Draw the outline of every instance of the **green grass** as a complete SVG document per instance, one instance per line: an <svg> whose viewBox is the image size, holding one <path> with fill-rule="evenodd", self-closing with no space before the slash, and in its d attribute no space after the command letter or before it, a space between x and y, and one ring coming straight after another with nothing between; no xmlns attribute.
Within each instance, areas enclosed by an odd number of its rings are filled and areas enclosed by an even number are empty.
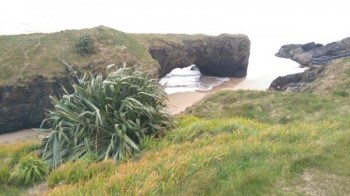
<svg viewBox="0 0 350 196"><path fill-rule="evenodd" d="M10 176L14 174L17 165L23 158L36 156L36 150L39 144L39 141L22 141L20 142L12 143L0 144L0 195L22 195L22 194L26 195L26 190L27 192L28 187L24 186L24 183L19 182L19 185L14 182L15 178ZM20 174L24 174L21 170Z"/></svg>
<svg viewBox="0 0 350 196"><path fill-rule="evenodd" d="M321 95L328 94L332 94L336 96L346 97L349 95L350 91L350 58L342 58L344 59L339 59L334 62L333 62L331 66L327 66L326 68L316 80L307 87L306 92L311 92L316 93Z"/></svg>
<svg viewBox="0 0 350 196"><path fill-rule="evenodd" d="M24 35L0 35L0 86L4 85L25 84L32 81L36 76L40 75L44 76L46 80L55 80L58 78L66 76L66 64L71 65L74 69L82 72L86 71L103 72L106 65L113 64L121 66L125 63L128 65L136 65L142 70L147 72L154 77L158 77L160 66L158 62L152 58L148 50L150 45L167 45L170 43L177 43L182 44L183 41L201 39L209 37L201 34L196 35L174 34L129 34L110 28L102 26L89 29L75 30L69 30L53 33L39 33ZM78 54L75 46L81 35L89 35L94 46L93 53L85 55Z"/></svg>
<svg viewBox="0 0 350 196"><path fill-rule="evenodd" d="M318 195L345 195L349 193L350 181L350 120L350 102L349 98L350 72L349 59L342 59L334 63L324 71L322 76L309 85L305 93L296 93L261 91L223 91L208 97L187 110L187 115L179 116L175 128L161 138L149 138L141 145L143 150L133 158L116 163L109 160L97 163L82 161L64 164L49 174L47 181L50 187L44 194L51 195L306 195L314 193ZM0 144L0 161L9 161L24 146L29 144ZM22 186L0 185L0 195L20 194L27 191Z"/></svg>
<svg viewBox="0 0 350 196"><path fill-rule="evenodd" d="M70 30L47 34L12 35L0 36L0 44L1 48L0 53L0 85L19 83L24 83L30 81L37 75L42 75L49 79L53 79L65 75L66 68L63 62L67 63L80 70L105 70L106 65L114 63L121 66L124 62L131 65L138 64L142 69L154 74L157 72L159 66L157 62L152 59L148 52L147 48L131 35L106 27L100 26L92 29L74 30ZM94 42L95 46L95 50L94 54L88 55L81 55L75 52L75 44L79 37L84 34L89 34Z"/></svg>
<svg viewBox="0 0 350 196"><path fill-rule="evenodd" d="M292 122L303 121L310 122L326 120L344 120L350 118L349 108L350 102L347 97L337 96L321 96L317 94L305 93L272 92L272 91L223 91L206 98L199 103L188 109L187 112L196 116L208 119L226 117L242 117L259 120L263 122L275 124L284 124Z"/></svg>
<svg viewBox="0 0 350 196"><path fill-rule="evenodd" d="M342 133L335 124L324 122L315 124L303 123L284 125L271 125L255 121L240 118L209 120L199 119L186 115L180 122L179 127L159 141L156 146L150 148L136 158L115 166L114 172L101 172L93 178L75 184L58 186L47 193L51 195L76 195L97 194L146 195L150 194L165 195L196 195L200 194L215 195L225 195L229 194L244 195L270 194L275 191L273 185L281 178L289 177L295 174L300 174L304 168L316 165L321 160L328 160L329 147Z"/></svg>

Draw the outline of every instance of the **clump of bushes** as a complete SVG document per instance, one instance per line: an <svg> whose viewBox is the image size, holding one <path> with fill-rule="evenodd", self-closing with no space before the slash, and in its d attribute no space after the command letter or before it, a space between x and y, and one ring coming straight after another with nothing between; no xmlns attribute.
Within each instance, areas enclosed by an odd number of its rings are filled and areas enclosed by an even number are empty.
<svg viewBox="0 0 350 196"><path fill-rule="evenodd" d="M37 182L44 180L47 175L49 171L48 167L41 159L38 155L37 149L41 146L36 143L30 142L25 142L23 143L16 143L16 145L10 144L5 144L0 146L3 150L9 153L3 153L0 157L0 185L12 185L23 186L31 185Z"/></svg>
<svg viewBox="0 0 350 196"><path fill-rule="evenodd" d="M75 45L75 49L78 54L82 55L86 55L93 54L95 51L95 47L94 42L91 35L87 34L84 34L79 37L80 38L76 41Z"/></svg>
<svg viewBox="0 0 350 196"><path fill-rule="evenodd" d="M53 110L49 112L47 119L43 120L43 125L48 125L52 130L48 137L42 142L41 153L42 157L51 167L56 168L61 164L67 161L74 161L90 154L96 155L96 160L98 161L110 158L113 160L121 160L129 157L140 150L139 145L146 136L155 136L163 133L166 129L172 125L172 116L165 110L167 97L163 89L156 80L152 79L144 73L131 68L124 68L108 73L106 77L99 75L86 74L80 79L78 83L73 85L74 93L70 94L66 91L62 98L50 97L54 106Z"/></svg>
<svg viewBox="0 0 350 196"><path fill-rule="evenodd" d="M17 150L13 152L13 154L10 159L10 166L15 166L20 160L20 159L26 155L27 155L32 152L39 149L40 145L38 144L33 144L29 143L27 144L22 144L24 145L17 148L19 149L15 149Z"/></svg>
<svg viewBox="0 0 350 196"><path fill-rule="evenodd" d="M10 181L20 185L30 185L36 182L42 181L45 178L49 171L48 167L40 158L32 156L24 156L15 167L13 172L10 177Z"/></svg>

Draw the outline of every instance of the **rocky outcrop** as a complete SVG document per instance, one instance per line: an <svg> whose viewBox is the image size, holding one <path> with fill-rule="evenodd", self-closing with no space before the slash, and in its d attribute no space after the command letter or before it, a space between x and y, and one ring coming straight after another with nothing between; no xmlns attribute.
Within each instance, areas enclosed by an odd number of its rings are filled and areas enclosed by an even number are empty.
<svg viewBox="0 0 350 196"><path fill-rule="evenodd" d="M326 66L322 64L322 66L315 67L311 67L303 72L284 76L281 76L275 79L271 84L269 88L271 90L282 91L286 91L301 92L306 88L308 84L312 82L319 76Z"/></svg>
<svg viewBox="0 0 350 196"><path fill-rule="evenodd" d="M246 76L250 50L250 42L247 36L241 35L232 35L224 34L216 37L211 36L207 36L196 38L185 39L181 41L172 41L161 39L152 39L149 47L149 51L152 57L158 61L160 65L160 69L159 73L160 77L164 76L172 70L176 68L182 68L194 64L196 65L202 74L207 75L223 77L242 77Z"/></svg>
<svg viewBox="0 0 350 196"><path fill-rule="evenodd" d="M291 44L282 46L276 55L277 57L288 58L295 61L303 66L318 65L326 65L332 60L339 58L350 56L350 37L349 37L337 42L333 42L323 46L322 44L316 44L313 42L301 45L302 44Z"/></svg>
<svg viewBox="0 0 350 196"><path fill-rule="evenodd" d="M269 88L270 90L285 91L291 91L300 92L304 90L309 83L314 81L317 78L327 65L329 65L332 60L350 56L350 37L349 37L337 42L333 42L323 46L322 44L317 44L313 42L301 45L302 44L294 44L286 45L282 46L276 55L277 57L288 58L295 61L301 65L310 67L304 71L305 72L293 74L276 78L271 84Z"/></svg>

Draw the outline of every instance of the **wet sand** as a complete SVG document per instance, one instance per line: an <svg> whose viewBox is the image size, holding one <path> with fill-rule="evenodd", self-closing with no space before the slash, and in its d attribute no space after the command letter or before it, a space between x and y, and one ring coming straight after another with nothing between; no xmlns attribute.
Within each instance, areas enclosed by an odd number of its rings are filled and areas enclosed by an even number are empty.
<svg viewBox="0 0 350 196"><path fill-rule="evenodd" d="M10 133L1 134L0 137L0 143L7 143L19 140L22 140L32 138L38 138L40 132L34 129L25 129L23 130L22 130Z"/></svg>
<svg viewBox="0 0 350 196"><path fill-rule="evenodd" d="M262 84L260 85L256 85L259 83L255 80L248 80L244 78L230 78L230 80L223 83L218 86L216 86L212 89L207 91L183 92L176 93L170 94L168 95L169 99L169 104L168 108L170 112L174 115L178 114L182 112L187 108L191 106L195 103L201 100L206 96L219 91L222 90L237 90L241 89L260 90L265 90L266 85Z"/></svg>

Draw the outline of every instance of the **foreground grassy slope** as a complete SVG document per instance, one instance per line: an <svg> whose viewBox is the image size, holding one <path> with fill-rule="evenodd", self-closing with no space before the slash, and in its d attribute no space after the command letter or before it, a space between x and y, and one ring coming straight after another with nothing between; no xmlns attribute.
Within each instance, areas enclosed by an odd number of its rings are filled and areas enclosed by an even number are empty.
<svg viewBox="0 0 350 196"><path fill-rule="evenodd" d="M348 153L350 149L350 128L349 124L350 110L350 101L345 93L336 93L343 90L348 79L346 75L350 69L348 65L349 59L344 59L335 63L326 70L324 75L311 85L321 88L328 83L321 79L335 72L340 72L335 79L337 84L327 90L313 91L311 86L307 93L264 92L258 91L225 91L213 95L192 107L187 111L198 117L188 116L182 117L179 121L178 127L170 132L165 138L155 142L150 141L143 153L137 158L118 165L114 168L114 172L110 172L110 168L94 177L71 183L64 175L59 175L62 171L52 174L49 179L67 183L68 185L55 186L47 193L55 195L80 195L98 193L103 193L107 195L113 193L126 194L195 195L199 194L218 195L255 195L276 193L281 194L315 194L341 195L349 192L350 178L350 157Z"/></svg>
<svg viewBox="0 0 350 196"><path fill-rule="evenodd" d="M349 78L345 76L350 70L349 59L344 59L335 63L325 70L326 74L312 84L306 93L267 92L253 91L226 91L215 94L205 99L188 110L192 115L186 115L179 117L176 128L170 131L164 138L146 140L142 145L143 151L135 158L116 164L110 161L92 163L88 160L65 164L48 175L47 182L49 189L45 191L47 195L201 195L286 195L300 195L304 194L325 195L347 195L350 191L350 140L349 111L350 103L346 93L338 93L348 89L346 83ZM323 88L327 83L321 79L335 72L340 72L334 79L336 85L331 88ZM9 183L0 188L7 193L17 190L21 192ZM320 88L325 89L321 91L315 90Z"/></svg>
<svg viewBox="0 0 350 196"><path fill-rule="evenodd" d="M273 185L277 183L281 178L290 177L294 174L300 173L304 167L316 164L320 160L326 160L330 157L326 154L336 148L335 141L341 133L334 124L328 123L277 125L272 126L258 122L241 118L212 120L202 120L188 116L181 120L181 124L158 143L148 149L137 158L118 165L111 171L111 167L104 167L106 171L100 171L90 179L84 178L77 182L70 182L65 173L71 167L77 167L76 163L63 167L49 176L49 183L54 186L60 181L69 185L61 185L47 192L52 195L93 195L97 194L146 195L156 194L165 195L196 195L200 194L219 195L248 195L264 193L268 194L276 191ZM107 163L100 163L100 169ZM84 164L80 164L80 169L84 168ZM97 166L90 166L92 170Z"/></svg>
<svg viewBox="0 0 350 196"><path fill-rule="evenodd" d="M100 26L92 29L74 30L68 30L60 32L47 34L10 35L0 36L0 44L1 48L0 53L0 85L7 84L12 84L18 82L26 82L36 75L42 75L48 78L63 76L66 68L64 62L72 65L79 69L85 70L96 69L104 70L106 65L113 63L117 64L121 64L125 62L129 64L139 64L143 69L155 74L159 67L158 63L153 60L149 54L147 48L131 35L106 27ZM84 34L88 34L92 36L96 49L94 54L90 55L80 55L76 52L74 46L79 37Z"/></svg>

